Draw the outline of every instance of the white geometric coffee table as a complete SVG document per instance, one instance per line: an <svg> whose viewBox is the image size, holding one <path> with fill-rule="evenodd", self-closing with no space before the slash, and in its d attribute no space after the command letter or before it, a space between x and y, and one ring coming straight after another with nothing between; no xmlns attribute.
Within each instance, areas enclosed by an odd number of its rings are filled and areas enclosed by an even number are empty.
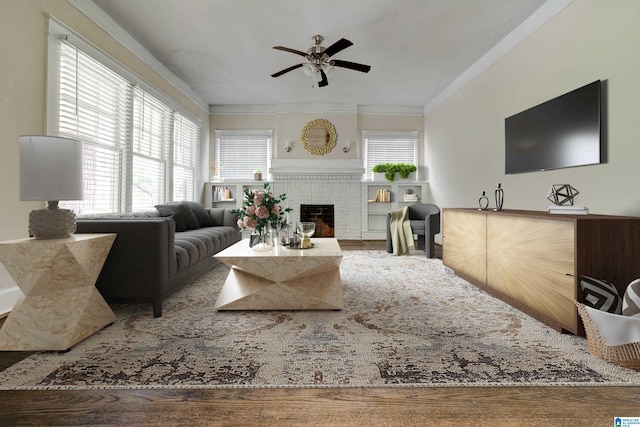
<svg viewBox="0 0 640 427"><path fill-rule="evenodd" d="M289 249L279 245L268 251L258 252L248 247L247 238L216 254L215 258L232 267L214 307L218 310L339 310L343 308L342 287L339 268L343 254L336 238L316 238L312 240L314 247L309 249Z"/></svg>

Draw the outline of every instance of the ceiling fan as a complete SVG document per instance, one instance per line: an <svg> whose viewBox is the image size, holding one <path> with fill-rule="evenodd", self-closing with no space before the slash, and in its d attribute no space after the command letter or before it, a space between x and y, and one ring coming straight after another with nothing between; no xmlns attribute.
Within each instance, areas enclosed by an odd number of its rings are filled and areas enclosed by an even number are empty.
<svg viewBox="0 0 640 427"><path fill-rule="evenodd" d="M335 54L353 45L352 41L342 38L327 48L320 45L324 39L321 35L316 35L312 37L315 44L305 52L281 46L274 46L273 49L289 52L305 57L308 62L297 64L282 70L272 75L272 77L278 77L293 70L303 67L305 74L314 78L320 88L328 85L327 74L335 67L345 68L366 73L370 71L371 67L367 65L330 58Z"/></svg>

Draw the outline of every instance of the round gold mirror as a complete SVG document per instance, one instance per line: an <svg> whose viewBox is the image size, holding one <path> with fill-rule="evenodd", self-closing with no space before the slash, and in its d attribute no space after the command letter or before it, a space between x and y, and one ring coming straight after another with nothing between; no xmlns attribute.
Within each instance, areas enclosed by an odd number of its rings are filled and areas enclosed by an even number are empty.
<svg viewBox="0 0 640 427"><path fill-rule="evenodd" d="M314 119L306 124L302 130L300 138L302 144L306 151L314 155L324 155L332 151L332 149L336 146L337 138L337 134L335 128L332 123L324 119Z"/></svg>

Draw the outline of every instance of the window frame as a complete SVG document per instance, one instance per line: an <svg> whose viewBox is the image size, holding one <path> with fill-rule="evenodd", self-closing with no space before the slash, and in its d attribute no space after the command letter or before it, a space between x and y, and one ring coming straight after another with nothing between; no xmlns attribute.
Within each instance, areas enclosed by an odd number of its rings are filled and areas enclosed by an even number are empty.
<svg viewBox="0 0 640 427"><path fill-rule="evenodd" d="M258 169L262 171L264 177L269 176L273 139L273 130L214 130L215 137L214 164L211 165L213 174L221 170L223 174L215 176L230 181L244 181L253 179L253 171ZM230 173L225 171L225 160L221 158L222 144L221 140L225 139L232 140L239 143L243 140L250 141L254 141L263 137L265 141L264 154L265 158L259 160L251 160L247 157L247 162L250 166L246 168L242 168L244 172L237 170ZM249 143L246 147L241 147L241 151L245 152L249 151Z"/></svg>
<svg viewBox="0 0 640 427"><path fill-rule="evenodd" d="M150 84L53 17L49 17L48 44L46 134L57 135L61 134L60 119L61 75L60 68L61 64L62 46L66 44L107 70L127 82L130 87L126 116L127 124L125 146L120 148L120 164L117 178L120 180L117 191L117 197L110 197L109 211L101 210L97 211L85 210L87 204L82 201L64 202L78 214L89 213L120 213L129 212L140 207L133 199L134 189L134 179L133 168L134 162L145 158L134 153L134 133L135 97L140 93L162 106L167 114L162 125L162 154L157 158L152 158L163 170L155 185L157 194L150 203L163 203L174 200L176 194L184 195L183 199L193 201L199 199L199 185L201 181L202 121L174 100ZM181 164L182 170L180 186L182 191L175 193L174 170L177 166L175 147L178 136L183 138L186 134L175 133L178 121L183 126L186 122L191 129L186 135L192 136L193 153L188 156L192 165ZM61 136L74 137L83 141L86 145L100 141L90 141L72 132L66 132ZM151 143L158 144L157 135ZM145 205L144 209L154 207Z"/></svg>
<svg viewBox="0 0 640 427"><path fill-rule="evenodd" d="M418 167L418 131L362 131L363 163L365 171L364 176L366 181L373 181L373 173L371 169L378 163L411 163ZM405 144L410 140L412 144L412 148L399 156L397 150L381 150L387 152L373 159L370 159L370 141L374 140L377 143L393 144L395 140L399 144Z"/></svg>

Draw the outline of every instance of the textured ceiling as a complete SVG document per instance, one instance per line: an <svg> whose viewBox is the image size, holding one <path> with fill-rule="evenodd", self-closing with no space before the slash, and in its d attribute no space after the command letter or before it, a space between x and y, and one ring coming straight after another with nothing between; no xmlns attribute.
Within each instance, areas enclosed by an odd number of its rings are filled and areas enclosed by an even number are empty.
<svg viewBox="0 0 640 427"><path fill-rule="evenodd" d="M541 6L545 0L179 0L93 0L97 5L206 102L211 105L283 104L300 103L339 103L364 105L424 107L448 85ZM316 33L325 37L325 48L341 38L349 39L354 45L336 54L333 58L372 65L368 74L336 67L325 88L312 87L312 81L299 69L273 79L271 74L304 61L301 56L273 49L277 45L305 51L313 45L312 38Z"/></svg>

